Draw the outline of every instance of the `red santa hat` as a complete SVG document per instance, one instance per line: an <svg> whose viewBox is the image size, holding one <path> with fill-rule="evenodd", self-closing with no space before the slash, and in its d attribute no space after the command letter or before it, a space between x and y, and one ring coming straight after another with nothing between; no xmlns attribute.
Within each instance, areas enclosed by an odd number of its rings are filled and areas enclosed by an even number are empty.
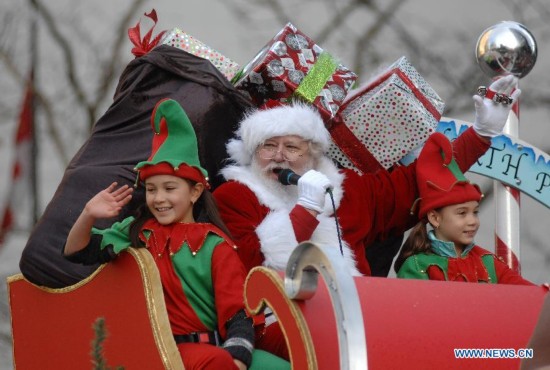
<svg viewBox="0 0 550 370"><path fill-rule="evenodd" d="M152 113L151 120L152 128L155 134L153 138L151 155L148 159L137 164L135 168L138 172L139 179L143 181L149 177L156 175L171 175L202 183L208 188L208 173L201 165L199 160L197 138L193 127L186 113L177 101L170 99L163 99L157 103Z"/></svg>
<svg viewBox="0 0 550 370"><path fill-rule="evenodd" d="M453 157L452 146L446 136L440 133L433 133L426 142L418 158L416 165L416 178L420 197L415 204L419 201L419 218L423 218L428 211L449 205L457 204L472 201L480 201L483 196L478 186L469 182L461 171Z"/></svg>
<svg viewBox="0 0 550 370"><path fill-rule="evenodd" d="M330 142L330 136L318 111L314 108L304 103L297 102L288 105L280 104L268 104L260 109L254 111L250 113L242 120L236 133L237 137L229 141L227 145L227 149L230 156L234 161L241 165L246 165L250 164L257 147L268 139L273 137L291 135L296 135L319 145L323 151L327 152Z"/></svg>

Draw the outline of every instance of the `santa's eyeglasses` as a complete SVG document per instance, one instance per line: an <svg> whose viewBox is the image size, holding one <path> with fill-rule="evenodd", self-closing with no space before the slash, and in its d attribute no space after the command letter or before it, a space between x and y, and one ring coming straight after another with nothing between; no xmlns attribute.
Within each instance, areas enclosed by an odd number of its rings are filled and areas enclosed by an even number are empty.
<svg viewBox="0 0 550 370"><path fill-rule="evenodd" d="M281 149L279 144L267 142L258 146L257 152L260 158L267 160L272 160L280 153L285 161L293 162L297 160L302 157L308 151L309 145L305 149L289 144L284 144Z"/></svg>

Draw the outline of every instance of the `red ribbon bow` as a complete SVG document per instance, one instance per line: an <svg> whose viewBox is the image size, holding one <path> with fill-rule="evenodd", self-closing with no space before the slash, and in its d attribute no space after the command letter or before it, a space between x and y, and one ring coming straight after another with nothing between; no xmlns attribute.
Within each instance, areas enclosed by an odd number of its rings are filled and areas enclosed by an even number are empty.
<svg viewBox="0 0 550 370"><path fill-rule="evenodd" d="M152 32L158 20L157 15L155 9L153 9L149 14L145 13L144 15L152 20L154 23L148 32L144 36L141 40L140 29L140 20L135 27L128 29L128 35L130 40L135 46L131 51L136 57L140 57L146 54L158 44L161 38L165 34L166 30L161 32L151 41Z"/></svg>

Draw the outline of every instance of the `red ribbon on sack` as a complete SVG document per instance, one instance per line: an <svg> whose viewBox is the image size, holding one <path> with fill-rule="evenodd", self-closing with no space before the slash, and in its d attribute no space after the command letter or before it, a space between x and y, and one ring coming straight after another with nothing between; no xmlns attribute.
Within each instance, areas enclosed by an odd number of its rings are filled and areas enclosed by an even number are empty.
<svg viewBox="0 0 550 370"><path fill-rule="evenodd" d="M156 46L166 31L165 30L161 32L152 40L151 39L154 27L155 27L158 20L157 15L154 8L150 13L144 13L145 16L151 19L154 23L150 30L146 33L142 40L140 33L140 22L139 20L135 27L128 29L128 35L131 42L135 45L131 51L133 55L137 58L142 56L146 54Z"/></svg>

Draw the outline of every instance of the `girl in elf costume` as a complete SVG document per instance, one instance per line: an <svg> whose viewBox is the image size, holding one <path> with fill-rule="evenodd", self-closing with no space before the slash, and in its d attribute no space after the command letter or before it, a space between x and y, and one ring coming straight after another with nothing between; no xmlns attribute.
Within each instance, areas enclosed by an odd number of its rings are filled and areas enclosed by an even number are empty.
<svg viewBox="0 0 550 370"><path fill-rule="evenodd" d="M97 194L88 202L69 233L63 254L71 261L86 264L111 261L120 252L131 246L147 247L154 258L160 274L171 328L186 369L290 369L289 363L266 352L254 350L254 330L252 320L245 311L243 293L246 271L236 252L237 247L230 239L208 189L207 172L200 166L196 136L187 115L176 101L165 98L154 107L151 122L155 133L152 145L152 153L148 160L137 165L139 179L145 184L146 204L139 210L138 215L113 224L111 228L103 230L92 228L97 219L117 216L123 207L130 201L133 189L127 185L118 187L116 182Z"/></svg>
<svg viewBox="0 0 550 370"><path fill-rule="evenodd" d="M417 183L420 196L415 204L419 203L419 223L413 228L396 261L394 267L398 277L405 278L486 283L533 285L511 269L495 255L473 243L480 224L478 214L480 201L482 196L478 186L470 183L459 169L453 157L452 146L448 139L442 133L434 133L427 141L417 161ZM434 230L427 231L427 222Z"/></svg>

